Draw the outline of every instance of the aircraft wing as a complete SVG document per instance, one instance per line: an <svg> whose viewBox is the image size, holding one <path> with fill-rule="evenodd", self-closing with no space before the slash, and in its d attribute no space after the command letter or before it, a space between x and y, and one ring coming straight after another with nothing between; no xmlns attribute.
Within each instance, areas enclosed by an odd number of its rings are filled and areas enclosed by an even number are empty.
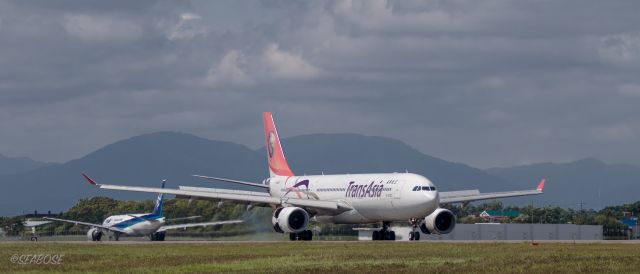
<svg viewBox="0 0 640 274"><path fill-rule="evenodd" d="M245 221L239 220L230 220L228 221L207 222L199 223L189 223L185 224L167 225L163 226L158 229L158 232L162 232L167 230L194 227L216 226L217 225L230 224L241 223Z"/></svg>
<svg viewBox="0 0 640 274"><path fill-rule="evenodd" d="M181 187L181 189L156 188L152 187L127 186L115 185L99 184L87 176L83 174L88 181L95 186L104 189L118 190L139 192L160 193L171 194L183 197L194 197L225 200L244 202L277 205L288 205L304 207L316 209L335 211L345 211L353 208L348 205L340 202L332 201L323 201L307 199L289 198L279 198L270 196L264 192L241 191L227 190L212 188L201 188Z"/></svg>
<svg viewBox="0 0 640 274"><path fill-rule="evenodd" d="M43 217L43 219L55 221L65 222L72 223L76 225L84 225L88 226L101 228L107 230L119 232L123 233L127 233L126 231L113 227L104 226L100 224L97 224L85 222L70 220L60 219L47 217Z"/></svg>
<svg viewBox="0 0 640 274"><path fill-rule="evenodd" d="M533 190L510 191L504 192L481 193L477 190L458 191L444 192L440 192L440 203L447 203L468 202L480 200L485 200L490 199L521 196L535 195L542 194L545 182L545 179L542 179L537 188Z"/></svg>
<svg viewBox="0 0 640 274"><path fill-rule="evenodd" d="M188 216L190 217L185 217L169 219L165 219L165 221L170 221L187 220L191 220L200 218L203 216Z"/></svg>
<svg viewBox="0 0 640 274"><path fill-rule="evenodd" d="M251 186L263 188L267 189L270 187L267 185L250 182L236 180L223 178L214 177L199 175L191 175L195 177L211 180L226 182Z"/></svg>

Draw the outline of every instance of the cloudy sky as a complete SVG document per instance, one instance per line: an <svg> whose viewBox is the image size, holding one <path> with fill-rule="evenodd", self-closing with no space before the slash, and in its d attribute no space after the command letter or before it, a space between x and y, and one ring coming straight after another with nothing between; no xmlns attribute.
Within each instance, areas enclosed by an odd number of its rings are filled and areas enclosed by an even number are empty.
<svg viewBox="0 0 640 274"><path fill-rule="evenodd" d="M39 160L61 162L77 158L114 141L144 133L169 130L191 133L207 138L233 141L257 148L262 142L261 111L273 111L282 137L313 133L351 132L397 138L433 156L481 167L503 166L546 161L564 162L592 156L612 163L640 163L640 1L355 1L1 1L0 11L0 153L9 156L26 156Z"/></svg>

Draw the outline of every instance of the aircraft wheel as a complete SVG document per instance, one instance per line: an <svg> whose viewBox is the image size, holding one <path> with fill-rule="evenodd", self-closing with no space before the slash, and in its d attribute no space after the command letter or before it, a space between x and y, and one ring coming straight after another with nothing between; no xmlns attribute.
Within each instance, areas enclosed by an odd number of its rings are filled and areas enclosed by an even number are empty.
<svg viewBox="0 0 640 274"><path fill-rule="evenodd" d="M416 231L415 233L414 231L414 239L415 241L419 241L420 239L420 232Z"/></svg>
<svg viewBox="0 0 640 274"><path fill-rule="evenodd" d="M382 240L390 240L390 232L388 231L383 231L382 230L381 235Z"/></svg>
<svg viewBox="0 0 640 274"><path fill-rule="evenodd" d="M395 231L389 231L389 235L388 240L395 241L396 238Z"/></svg>
<svg viewBox="0 0 640 274"><path fill-rule="evenodd" d="M298 240L305 241L307 241L307 236L308 238L307 232L306 230L301 232L298 235Z"/></svg>
<svg viewBox="0 0 640 274"><path fill-rule="evenodd" d="M313 236L313 234L311 230L306 230L301 233L302 235L302 240L307 241L311 241Z"/></svg>
<svg viewBox="0 0 640 274"><path fill-rule="evenodd" d="M375 240L380 240L381 237L380 236L381 233L379 231L375 230L374 232L373 230L372 236L372 240L377 241Z"/></svg>
<svg viewBox="0 0 640 274"><path fill-rule="evenodd" d="M409 235L409 241L413 241L414 239L414 232L410 232Z"/></svg>
<svg viewBox="0 0 640 274"><path fill-rule="evenodd" d="M295 241L299 239L298 234L296 233L291 233L289 234L290 238L291 241Z"/></svg>

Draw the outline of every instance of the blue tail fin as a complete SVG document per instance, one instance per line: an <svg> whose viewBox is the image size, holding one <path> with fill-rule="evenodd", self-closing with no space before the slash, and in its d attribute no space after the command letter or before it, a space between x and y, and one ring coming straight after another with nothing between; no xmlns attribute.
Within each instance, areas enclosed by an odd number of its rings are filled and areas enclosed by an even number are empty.
<svg viewBox="0 0 640 274"><path fill-rule="evenodd" d="M162 216L163 202L163 198L164 194L160 193L157 198L154 209L152 213L152 215L157 216ZM164 180L163 179L161 188L164 188L165 186L166 180Z"/></svg>

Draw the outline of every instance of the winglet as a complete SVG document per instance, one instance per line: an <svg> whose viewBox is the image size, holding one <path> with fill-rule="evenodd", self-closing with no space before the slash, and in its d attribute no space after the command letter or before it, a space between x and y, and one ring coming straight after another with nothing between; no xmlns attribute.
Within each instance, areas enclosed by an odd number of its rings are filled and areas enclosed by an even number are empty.
<svg viewBox="0 0 640 274"><path fill-rule="evenodd" d="M91 184L95 186L99 186L98 185L94 180L84 173L82 173L82 176Z"/></svg>
<svg viewBox="0 0 640 274"><path fill-rule="evenodd" d="M542 192L545 184L545 179L542 179L538 185L536 189L536 190L541 192L541 190Z"/></svg>

